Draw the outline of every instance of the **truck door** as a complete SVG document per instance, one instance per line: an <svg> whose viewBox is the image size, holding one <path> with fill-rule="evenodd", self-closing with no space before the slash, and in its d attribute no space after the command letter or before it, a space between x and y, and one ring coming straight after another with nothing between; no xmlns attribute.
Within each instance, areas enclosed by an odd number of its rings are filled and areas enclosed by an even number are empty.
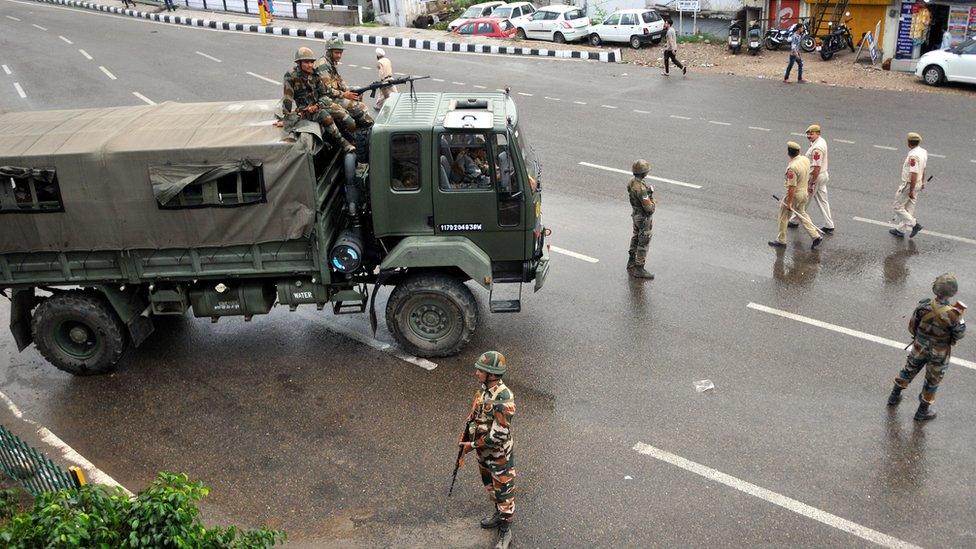
<svg viewBox="0 0 976 549"><path fill-rule="evenodd" d="M374 216L374 230L377 236L430 234L434 232L430 182L436 173L436 165L431 165L421 160L430 158L430 143L417 132L393 132L380 138L390 141L374 144L374 160L370 165L371 194Z"/></svg>
<svg viewBox="0 0 976 549"><path fill-rule="evenodd" d="M439 168L438 184L433 193L434 215L434 229L436 234L465 236L484 249L494 261L524 260L525 255L523 234L525 227L524 196L505 133L488 131L480 132L446 130L437 138L438 148L436 164Z"/></svg>

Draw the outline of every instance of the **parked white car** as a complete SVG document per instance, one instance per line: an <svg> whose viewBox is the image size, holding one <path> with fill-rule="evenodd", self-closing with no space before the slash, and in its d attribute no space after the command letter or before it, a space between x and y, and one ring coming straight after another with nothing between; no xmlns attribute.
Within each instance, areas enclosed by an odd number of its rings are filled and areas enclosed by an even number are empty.
<svg viewBox="0 0 976 549"><path fill-rule="evenodd" d="M529 2L513 2L498 7L493 10L490 16L492 18L502 18L507 19L517 26L518 24L528 22L536 10L535 6Z"/></svg>
<svg viewBox="0 0 976 549"><path fill-rule="evenodd" d="M537 39L548 40L560 43L585 39L589 34L589 21L584 12L579 7L557 4L540 7L527 22L516 24L517 29L516 36L520 39Z"/></svg>
<svg viewBox="0 0 976 549"><path fill-rule="evenodd" d="M936 86L946 82L957 82L976 83L976 39L971 39L952 48L945 50L930 51L919 58L915 74L930 85Z"/></svg>
<svg viewBox="0 0 976 549"><path fill-rule="evenodd" d="M589 41L591 45L598 46L603 42L622 42L629 43L632 48L638 49L643 45L652 42L656 44L660 42L665 33L663 18L653 10L641 9L622 9L614 12L601 23L590 27Z"/></svg>
<svg viewBox="0 0 976 549"><path fill-rule="evenodd" d="M481 18L489 17L493 10L499 6L505 5L505 2L499 1L491 1L489 2L479 3L468 7L461 15L460 17L452 21L448 25L448 30L452 32L467 20Z"/></svg>

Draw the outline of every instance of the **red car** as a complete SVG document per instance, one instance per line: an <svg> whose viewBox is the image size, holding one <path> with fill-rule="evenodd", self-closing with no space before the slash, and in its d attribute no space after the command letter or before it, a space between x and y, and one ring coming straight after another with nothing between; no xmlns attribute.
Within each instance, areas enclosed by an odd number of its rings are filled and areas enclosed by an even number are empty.
<svg viewBox="0 0 976 549"><path fill-rule="evenodd" d="M467 20L454 30L453 34L472 36L481 36L499 38L508 38L515 34L516 30L515 26L507 19L501 19L482 18Z"/></svg>

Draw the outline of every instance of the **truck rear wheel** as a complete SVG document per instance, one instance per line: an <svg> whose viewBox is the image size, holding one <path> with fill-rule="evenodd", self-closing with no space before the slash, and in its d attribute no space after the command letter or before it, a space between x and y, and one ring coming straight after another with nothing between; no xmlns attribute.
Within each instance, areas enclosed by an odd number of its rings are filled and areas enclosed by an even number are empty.
<svg viewBox="0 0 976 549"><path fill-rule="evenodd" d="M439 357L456 355L470 340L478 323L478 311L475 299L469 288L456 278L444 274L424 273L412 276L396 286L389 298L386 310L387 327L399 344L411 354L421 357Z"/></svg>
<svg viewBox="0 0 976 549"><path fill-rule="evenodd" d="M125 329L115 312L102 298L91 293L79 291L70 291L53 295L38 306L33 318L32 328L34 340L41 354L57 368L75 375L95 375L113 371L128 345Z"/></svg>

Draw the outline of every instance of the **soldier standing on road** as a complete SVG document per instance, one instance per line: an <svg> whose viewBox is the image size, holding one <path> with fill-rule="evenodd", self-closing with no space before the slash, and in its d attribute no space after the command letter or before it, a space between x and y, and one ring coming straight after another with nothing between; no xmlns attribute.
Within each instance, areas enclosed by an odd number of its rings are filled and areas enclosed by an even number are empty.
<svg viewBox="0 0 976 549"><path fill-rule="evenodd" d="M895 406L900 402L902 390L906 389L917 374L925 367L925 381L919 397L919 406L914 416L915 420L921 421L933 419L938 415L928 408L934 403L936 391L947 370L952 346L964 337L965 327L963 316L966 306L960 302L950 305L948 299L958 292L958 284L954 274L946 273L938 277L933 284L934 299L921 299L909 322L909 330L914 338L906 364L894 381L894 386L888 400L888 406Z"/></svg>
<svg viewBox="0 0 976 549"><path fill-rule="evenodd" d="M901 184L896 193L894 208L895 214L900 221L897 228L890 229L889 233L902 239L908 232L910 238L915 236L923 228L917 221L914 215L917 197L917 193L924 189L925 183L924 175L927 163L927 151L920 146L921 136L915 132L909 132L907 136L909 150L903 165L901 177Z"/></svg>
<svg viewBox="0 0 976 549"><path fill-rule="evenodd" d="M790 160L785 175L785 183L786 195L780 205L778 235L776 240L767 242L772 247L785 247L787 226L791 213L797 213L802 224L813 240L811 249L816 249L821 243L822 239L806 213L806 206L808 199L808 187L810 168L810 160L799 153L800 145L792 141L787 143L788 153Z"/></svg>
<svg viewBox="0 0 976 549"><path fill-rule="evenodd" d="M834 230L834 223L832 219L828 197L827 183L829 179L828 170L828 150L826 141L821 135L820 125L814 124L808 127L806 131L807 139L811 144L806 154L811 164L811 171L808 186L808 193L817 203L824 218L824 225L821 229L822 233L831 234ZM789 227L798 227L795 214L790 218Z"/></svg>
<svg viewBox="0 0 976 549"><path fill-rule="evenodd" d="M394 74L391 61L385 55L385 51L381 48L376 48L375 52L377 59L378 80L382 82L393 79ZM385 103L392 93L398 93L397 87L392 85L382 87L378 90L380 94L376 101L375 110L379 111Z"/></svg>
<svg viewBox="0 0 976 549"><path fill-rule="evenodd" d="M512 539L511 525L515 511L514 480L516 475L513 457L512 419L515 413L514 395L501 380L507 370L506 360L502 352L488 351L479 356L474 365L481 388L476 392L468 420L468 430L465 437L459 442L463 455L475 449L482 481L495 507L493 515L482 520L481 527L486 529L499 528L499 538L496 549L507 549Z"/></svg>
<svg viewBox="0 0 976 549"><path fill-rule="evenodd" d="M665 18L664 22L666 33L664 55L664 75L669 76L669 59L672 60L677 67L682 70L682 74L687 74L687 67L681 64L676 55L677 45L676 36L676 32L673 28L673 21L669 18Z"/></svg>
<svg viewBox="0 0 976 549"><path fill-rule="evenodd" d="M652 233L652 216L656 208L656 204L653 198L654 187L643 182L650 169L650 165L646 160L640 159L635 162L632 167L633 177L628 184L628 195L632 209L633 233L630 244L627 271L631 277L642 279L654 279L654 275L645 270L644 266Z"/></svg>
<svg viewBox="0 0 976 549"><path fill-rule="evenodd" d="M300 47L296 52L295 59L296 67L284 76L284 88L282 104L286 124L292 126L300 120L304 119L319 123L324 133L328 135L346 152L353 152L356 148L346 140L335 125L333 118L329 113L329 108L333 103L328 97L319 72L314 67L315 57L313 51L307 47Z"/></svg>
<svg viewBox="0 0 976 549"><path fill-rule="evenodd" d="M338 72L338 65L344 53L344 43L342 39L335 37L328 40L326 55L318 60L315 65L322 75L322 80L326 87L329 95L335 103L331 112L334 118L344 121L351 118L354 122L350 126L349 122L345 122L346 129L351 132L357 128L367 128L373 125L373 121L365 104L361 102L361 97L350 89Z"/></svg>

